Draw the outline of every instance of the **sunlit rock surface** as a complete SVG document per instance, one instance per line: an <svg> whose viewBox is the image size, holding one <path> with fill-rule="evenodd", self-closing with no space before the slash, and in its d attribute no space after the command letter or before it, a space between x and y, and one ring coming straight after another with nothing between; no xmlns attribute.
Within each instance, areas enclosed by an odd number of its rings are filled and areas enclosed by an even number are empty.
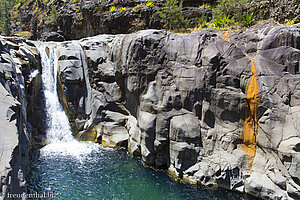
<svg viewBox="0 0 300 200"><path fill-rule="evenodd" d="M176 177L186 181L208 185L215 185L265 198L276 199L299 198L300 185L299 180L299 141L299 110L299 82L300 37L298 25L288 26L279 25L272 21L264 21L251 28L228 32L224 37L224 31L202 30L189 34L179 34L156 30L147 30L127 35L102 35L84 39L79 41L87 57L89 80L92 96L92 111L82 129L96 128L98 138L104 145L128 148L132 155L140 156L146 164L161 168L168 168L170 173Z"/></svg>
<svg viewBox="0 0 300 200"><path fill-rule="evenodd" d="M28 171L29 150L34 145L38 146L41 145L43 136L43 125L41 122L43 115L38 104L43 104L39 92L41 88L41 83L38 52L32 43L21 38L6 38L0 37L0 99L0 158L0 173L1 177L0 188L0 199L5 198L8 193L15 194L21 194L26 192L25 181L25 177Z"/></svg>
<svg viewBox="0 0 300 200"><path fill-rule="evenodd" d="M265 21L247 29L227 32L217 30L207 29L188 34L171 33L160 30L146 30L131 34L113 35L100 35L76 41L70 41L58 44L58 82L57 86L60 99L72 125L74 135L80 140L90 140L99 142L104 146L122 148L127 148L133 156L140 156L146 165L167 169L174 178L189 182L212 186L216 185L232 190L243 192L263 198L276 199L298 199L300 195L299 167L300 163L300 76L299 72L300 52L300 25L283 26L271 21Z"/></svg>

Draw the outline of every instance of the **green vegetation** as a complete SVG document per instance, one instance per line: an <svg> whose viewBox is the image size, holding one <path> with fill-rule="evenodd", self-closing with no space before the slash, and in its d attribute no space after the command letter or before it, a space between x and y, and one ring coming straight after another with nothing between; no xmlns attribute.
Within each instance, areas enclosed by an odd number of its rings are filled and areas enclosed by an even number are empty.
<svg viewBox="0 0 300 200"><path fill-rule="evenodd" d="M95 9L93 11L94 16L95 14L99 15L101 13L101 9L99 7L95 7Z"/></svg>
<svg viewBox="0 0 300 200"><path fill-rule="evenodd" d="M200 15L196 20L197 28L200 29L207 28L211 28L211 24L208 21L207 16L205 16L205 12L209 9L210 9L210 6L208 4L204 4L200 6L199 7L199 15Z"/></svg>
<svg viewBox="0 0 300 200"><path fill-rule="evenodd" d="M290 20L285 24L287 25L291 25L295 24L294 20Z"/></svg>
<svg viewBox="0 0 300 200"><path fill-rule="evenodd" d="M18 9L22 8L26 8L25 6L31 4L29 3L34 3L33 7L29 7L33 10L28 11L34 14L37 12L38 8L44 7L51 1L49 0L0 0L0 30L2 34L7 35L11 35L10 30L11 22L13 19L17 19L18 15ZM51 20L49 20L55 22L53 21L57 20L58 15L57 10L55 14L54 12L51 17L50 15ZM25 32L19 32L23 34L25 33L27 34L25 30Z"/></svg>
<svg viewBox="0 0 300 200"><path fill-rule="evenodd" d="M206 4L202 4L204 5L199 6L199 10L205 10L210 8L210 5Z"/></svg>
<svg viewBox="0 0 300 200"><path fill-rule="evenodd" d="M1 30L2 34L9 35L10 33L10 27L11 15L10 11L13 7L15 4L20 3L16 0L0 0L0 32Z"/></svg>
<svg viewBox="0 0 300 200"><path fill-rule="evenodd" d="M184 12L182 9L185 2L189 7L191 0L166 0L159 2L152 0L146 0L142 2L137 2L132 5L133 0L121 0L107 1L101 0L98 2L93 2L94 7L93 14L98 15L105 14L107 18L119 17L126 13L126 16L133 14L137 17L132 21L132 26L139 25L130 29L132 31L148 28L145 22L145 16L141 13L148 12L151 18L161 19L159 20L154 20L158 29L161 26L166 29L171 31L188 32L195 30L206 28L225 29L238 29L251 26L261 20L268 18L267 11L257 9L268 7L269 4L255 0L216 0L206 1L197 8L187 8ZM56 1L50 0L0 0L0 29L1 33L9 36L12 22L15 28L13 30L15 35L17 30L24 35L23 30L31 30L28 26L32 26L32 20L25 23L21 22L28 16L28 13L32 14L31 19L38 19L38 26L46 25L45 22L56 26L59 15L58 9L63 5ZM82 18L79 2L85 2L80 0L70 0L69 3L73 7L74 13L74 18L77 20ZM296 21L284 19L287 25L295 24ZM126 3L128 1L132 2L130 4ZM117 13L114 15L111 13ZM50 7L50 12L48 12Z"/></svg>
<svg viewBox="0 0 300 200"><path fill-rule="evenodd" d="M146 4L147 7L153 7L154 6L154 2L150 1L149 0Z"/></svg>
<svg viewBox="0 0 300 200"><path fill-rule="evenodd" d="M259 19L255 16L257 16L260 11L259 10L255 11L258 13L250 12L249 8L250 6L251 0L217 0L217 5L213 10L213 22L216 26L217 27L221 28L240 27L249 27L253 25Z"/></svg>
<svg viewBox="0 0 300 200"><path fill-rule="evenodd" d="M19 32L15 32L14 34L20 37L26 38L29 39L32 35L32 33L28 31L17 31Z"/></svg>
<svg viewBox="0 0 300 200"><path fill-rule="evenodd" d="M229 19L231 18L227 15L228 16L224 15L226 16L221 16L217 18L213 21L213 25L214 24L216 28L223 28L230 27L236 25L236 23L234 19Z"/></svg>
<svg viewBox="0 0 300 200"><path fill-rule="evenodd" d="M162 11L159 11L157 14L158 16L161 20L164 25L164 28L168 28L166 29L171 30L186 28L187 26L187 21L184 17L183 13L182 12L182 0L179 4L178 0L167 0L163 5Z"/></svg>
<svg viewBox="0 0 300 200"><path fill-rule="evenodd" d="M52 0L36 0L37 3L39 7L45 6ZM33 0L31 0L19 0L17 1L29 2Z"/></svg>
<svg viewBox="0 0 300 200"><path fill-rule="evenodd" d="M248 27L252 26L255 22L255 17L253 12L249 13L246 14L246 15L242 17L242 24L244 27Z"/></svg>
<svg viewBox="0 0 300 200"><path fill-rule="evenodd" d="M57 23L58 17L59 15L55 5L53 3L51 6L50 16L50 20L49 23L52 24L52 25Z"/></svg>
<svg viewBox="0 0 300 200"><path fill-rule="evenodd" d="M217 0L218 4L217 5L213 10L213 18L223 17L224 16L228 16L232 19L233 18L237 21L241 21L243 16L247 13L247 6L250 1L251 0Z"/></svg>
<svg viewBox="0 0 300 200"><path fill-rule="evenodd" d="M115 6L111 6L113 7L110 7L110 12L112 12L116 11L116 7Z"/></svg>
<svg viewBox="0 0 300 200"><path fill-rule="evenodd" d="M217 0L217 5L213 8L206 4L199 6L199 16L196 21L197 29L208 28L234 29L252 26L257 20L257 14L259 13L250 12L248 8L251 0ZM163 26L169 30L176 30L183 29L187 28L187 22L182 11L182 0L179 4L178 0L167 0L163 5L162 11L157 13L163 24ZM212 19L208 18L205 14L209 9L212 9L213 13Z"/></svg>

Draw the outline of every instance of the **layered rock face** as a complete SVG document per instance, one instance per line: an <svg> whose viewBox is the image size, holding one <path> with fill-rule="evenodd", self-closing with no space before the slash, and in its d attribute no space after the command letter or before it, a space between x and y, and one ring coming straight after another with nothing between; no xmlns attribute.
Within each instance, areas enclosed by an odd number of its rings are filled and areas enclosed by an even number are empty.
<svg viewBox="0 0 300 200"><path fill-rule="evenodd" d="M206 185L215 185L268 199L296 199L300 197L299 167L300 163L300 84L299 66L300 56L300 25L283 26L271 21L264 21L250 28L234 32L229 32L207 29L188 34L179 34L156 30L148 30L126 35L101 35L71 42L64 42L60 48L60 75L62 87L61 99L65 99L65 109L72 113L70 117L77 137L82 140L97 140L105 146L126 148L135 156L140 156L146 165L167 169L174 177L186 181ZM67 65L71 59L74 63Z"/></svg>
<svg viewBox="0 0 300 200"><path fill-rule="evenodd" d="M0 190L0 199L6 198L8 193L15 194L21 194L26 192L25 179L28 170L29 160L29 152L31 147L38 144L34 142L33 138L41 142L42 124L41 126L42 113L37 103L40 95L41 83L38 52L32 43L21 38L6 38L0 37L0 92L1 96L0 107L1 112L0 117L0 171L1 175Z"/></svg>

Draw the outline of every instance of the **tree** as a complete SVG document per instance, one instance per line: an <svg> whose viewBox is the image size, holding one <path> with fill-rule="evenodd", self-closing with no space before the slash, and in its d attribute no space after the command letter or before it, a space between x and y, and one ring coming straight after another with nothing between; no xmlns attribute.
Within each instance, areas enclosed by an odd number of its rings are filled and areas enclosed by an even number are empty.
<svg viewBox="0 0 300 200"><path fill-rule="evenodd" d="M8 7L8 2L5 0L0 0L0 29L3 34L8 35L9 33L10 17Z"/></svg>
<svg viewBox="0 0 300 200"><path fill-rule="evenodd" d="M14 5L19 1L17 0L0 0L0 29L3 34L8 35L10 34L10 22L11 20L10 11Z"/></svg>
<svg viewBox="0 0 300 200"><path fill-rule="evenodd" d="M50 18L50 24L56 24L58 19L58 17L59 15L55 5L53 4L51 5Z"/></svg>
<svg viewBox="0 0 300 200"><path fill-rule="evenodd" d="M183 13L182 12L182 0L179 4L178 0L168 0L162 5L164 6L161 11L158 12L158 15L164 25L164 28L166 28L170 30L173 30L177 28L185 28L187 25L187 21L184 17Z"/></svg>

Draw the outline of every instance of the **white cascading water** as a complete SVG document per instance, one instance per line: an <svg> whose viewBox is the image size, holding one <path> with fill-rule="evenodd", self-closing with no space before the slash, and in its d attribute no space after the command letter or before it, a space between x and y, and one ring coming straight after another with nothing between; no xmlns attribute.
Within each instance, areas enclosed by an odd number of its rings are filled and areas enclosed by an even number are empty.
<svg viewBox="0 0 300 200"><path fill-rule="evenodd" d="M46 156L55 154L64 155L69 155L74 156L79 158L82 156L90 153L94 150L98 149L96 144L87 143L79 142L73 137L68 119L59 101L57 91L57 71L58 67L57 48L57 43L37 43L36 45L40 53L41 58L42 70L42 84L45 98L46 106L45 108L47 120L47 145L41 149L41 154Z"/></svg>

